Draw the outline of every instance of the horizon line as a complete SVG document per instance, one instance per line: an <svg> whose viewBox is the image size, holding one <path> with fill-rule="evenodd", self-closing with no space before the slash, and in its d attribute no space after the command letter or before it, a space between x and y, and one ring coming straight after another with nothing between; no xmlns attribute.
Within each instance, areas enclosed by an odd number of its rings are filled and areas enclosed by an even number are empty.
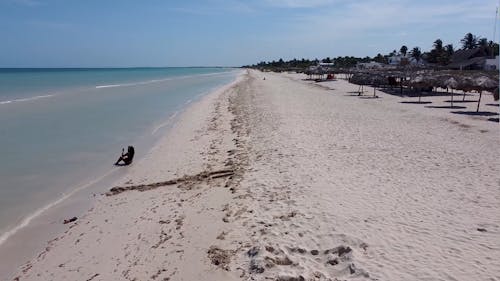
<svg viewBox="0 0 500 281"><path fill-rule="evenodd" d="M126 66L124 67L0 67L0 69L128 69L149 68L240 68L243 66Z"/></svg>

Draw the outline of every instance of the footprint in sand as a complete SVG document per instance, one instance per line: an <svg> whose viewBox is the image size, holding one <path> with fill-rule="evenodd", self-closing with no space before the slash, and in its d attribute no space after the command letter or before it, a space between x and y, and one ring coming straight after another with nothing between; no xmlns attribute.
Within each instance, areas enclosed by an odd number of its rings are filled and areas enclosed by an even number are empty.
<svg viewBox="0 0 500 281"><path fill-rule="evenodd" d="M229 270L229 264L231 260L231 257L235 254L235 250L225 250L220 248L216 246L211 246L208 251L207 253L209 258L214 265L225 270Z"/></svg>
<svg viewBox="0 0 500 281"><path fill-rule="evenodd" d="M348 245L340 245L334 248L320 249L314 249L308 250L303 247L284 247L267 245L262 248L266 251L262 251L260 246L253 246L247 251L247 255L250 259L250 263L249 274L262 274L268 269L276 267L306 268L311 267L317 268L318 265L311 266L307 263L320 263L326 268L330 268L331 277L348 276L356 276L369 277L369 274L364 270L356 266L353 255L354 249ZM301 275L296 276L292 275L279 275L276 280L307 280ZM368 246L364 243L360 243L357 247L364 252ZM316 278L318 274L323 276L324 273L316 272L311 278ZM304 259L306 257L310 258Z"/></svg>

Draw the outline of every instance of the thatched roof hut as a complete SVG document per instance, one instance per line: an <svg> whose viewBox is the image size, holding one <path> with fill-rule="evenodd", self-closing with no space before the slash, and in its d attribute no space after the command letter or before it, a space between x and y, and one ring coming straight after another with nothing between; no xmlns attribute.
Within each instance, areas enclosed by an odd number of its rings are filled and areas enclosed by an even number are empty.
<svg viewBox="0 0 500 281"><path fill-rule="evenodd" d="M482 69L486 61L488 54L484 48L479 47L473 49L459 50L454 53L451 57L451 63L446 67L453 69Z"/></svg>
<svg viewBox="0 0 500 281"><path fill-rule="evenodd" d="M447 70L443 71L425 70L413 70L407 69L405 70L388 70L354 71L352 76L350 82L361 86L365 85L378 86L388 85L389 77L401 77L401 87L405 86L418 89L427 88L444 88L454 90L460 90L464 92L464 99L467 92L475 91L479 92L478 111L482 93L484 91L491 92L494 96L495 100L498 100L498 90L499 84L497 72L477 71L467 71ZM419 101L421 96L420 94Z"/></svg>

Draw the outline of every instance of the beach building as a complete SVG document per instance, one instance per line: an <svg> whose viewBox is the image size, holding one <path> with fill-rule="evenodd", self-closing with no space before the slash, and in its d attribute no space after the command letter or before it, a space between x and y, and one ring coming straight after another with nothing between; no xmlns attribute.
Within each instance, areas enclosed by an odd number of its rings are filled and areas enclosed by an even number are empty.
<svg viewBox="0 0 500 281"><path fill-rule="evenodd" d="M317 66L319 69L320 70L326 73L332 72L335 65L335 63L333 62L330 63L320 62Z"/></svg>
<svg viewBox="0 0 500 281"><path fill-rule="evenodd" d="M335 63L333 62L329 63L321 62L320 61L319 66L328 68L336 66L335 65Z"/></svg>
<svg viewBox="0 0 500 281"><path fill-rule="evenodd" d="M359 69L380 69L384 67L384 64L378 62L372 61L371 62L365 63L361 63L361 62L356 64L356 68Z"/></svg>
<svg viewBox="0 0 500 281"><path fill-rule="evenodd" d="M309 78L309 79L316 80L316 79L320 80L324 79L324 76L328 74L329 69L318 64L319 65L313 66L311 66L306 69L305 74L307 74Z"/></svg>
<svg viewBox="0 0 500 281"><path fill-rule="evenodd" d="M412 65L416 65L423 64L423 60L422 60L419 62L414 58L407 54L406 55L398 54L396 55L395 55L388 57L388 64L392 66L397 66Z"/></svg>
<svg viewBox="0 0 500 281"><path fill-rule="evenodd" d="M407 56L399 55L393 55L388 57L388 64L391 65L395 66L400 65L405 61L407 62L408 61L406 57Z"/></svg>
<svg viewBox="0 0 500 281"><path fill-rule="evenodd" d="M484 48L473 48L475 49L460 50L456 51L451 57L451 63L447 66L452 69L469 70L480 70L485 69L488 67L492 67L493 64L498 70L498 64L499 63L495 64L490 61L489 60L487 65L487 60L491 59Z"/></svg>
<svg viewBox="0 0 500 281"><path fill-rule="evenodd" d="M486 59L484 67L484 70L495 70L499 69L499 56L494 57L496 58L492 58Z"/></svg>

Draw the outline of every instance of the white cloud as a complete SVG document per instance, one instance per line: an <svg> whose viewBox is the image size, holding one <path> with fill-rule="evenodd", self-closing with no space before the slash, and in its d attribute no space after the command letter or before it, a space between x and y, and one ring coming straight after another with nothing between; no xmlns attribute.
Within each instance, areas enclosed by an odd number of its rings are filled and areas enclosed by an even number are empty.
<svg viewBox="0 0 500 281"><path fill-rule="evenodd" d="M440 38L447 43L453 43L456 47L462 35L468 32L489 37L488 30L493 28L496 3L492 2L479 5L472 0L451 1L447 0L441 1L424 0L420 1L402 0L361 0L348 2L336 1L337 5L332 5L305 12L298 10L285 21L279 22L282 32L273 35L270 39L279 45L294 46L297 50L302 49L316 56L327 55L373 55L379 52L384 53L404 44L411 46L419 46L426 50L431 47L434 39ZM308 46L303 48L299 46Z"/></svg>
<svg viewBox="0 0 500 281"><path fill-rule="evenodd" d="M337 34L345 34L349 32L359 31L396 30L406 25L415 28L434 25L438 30L442 24L477 22L477 20L486 20L490 19L493 23L495 9L495 5L478 5L473 2L467 1L456 2L452 4L431 3L423 4L412 1L398 1L390 0L381 5L380 1L371 0L355 2L339 9L333 8L326 10L326 9L313 15L302 15L296 16L295 20L296 26L304 31L309 30L314 30L318 28L324 33L324 29L331 30L335 30Z"/></svg>

